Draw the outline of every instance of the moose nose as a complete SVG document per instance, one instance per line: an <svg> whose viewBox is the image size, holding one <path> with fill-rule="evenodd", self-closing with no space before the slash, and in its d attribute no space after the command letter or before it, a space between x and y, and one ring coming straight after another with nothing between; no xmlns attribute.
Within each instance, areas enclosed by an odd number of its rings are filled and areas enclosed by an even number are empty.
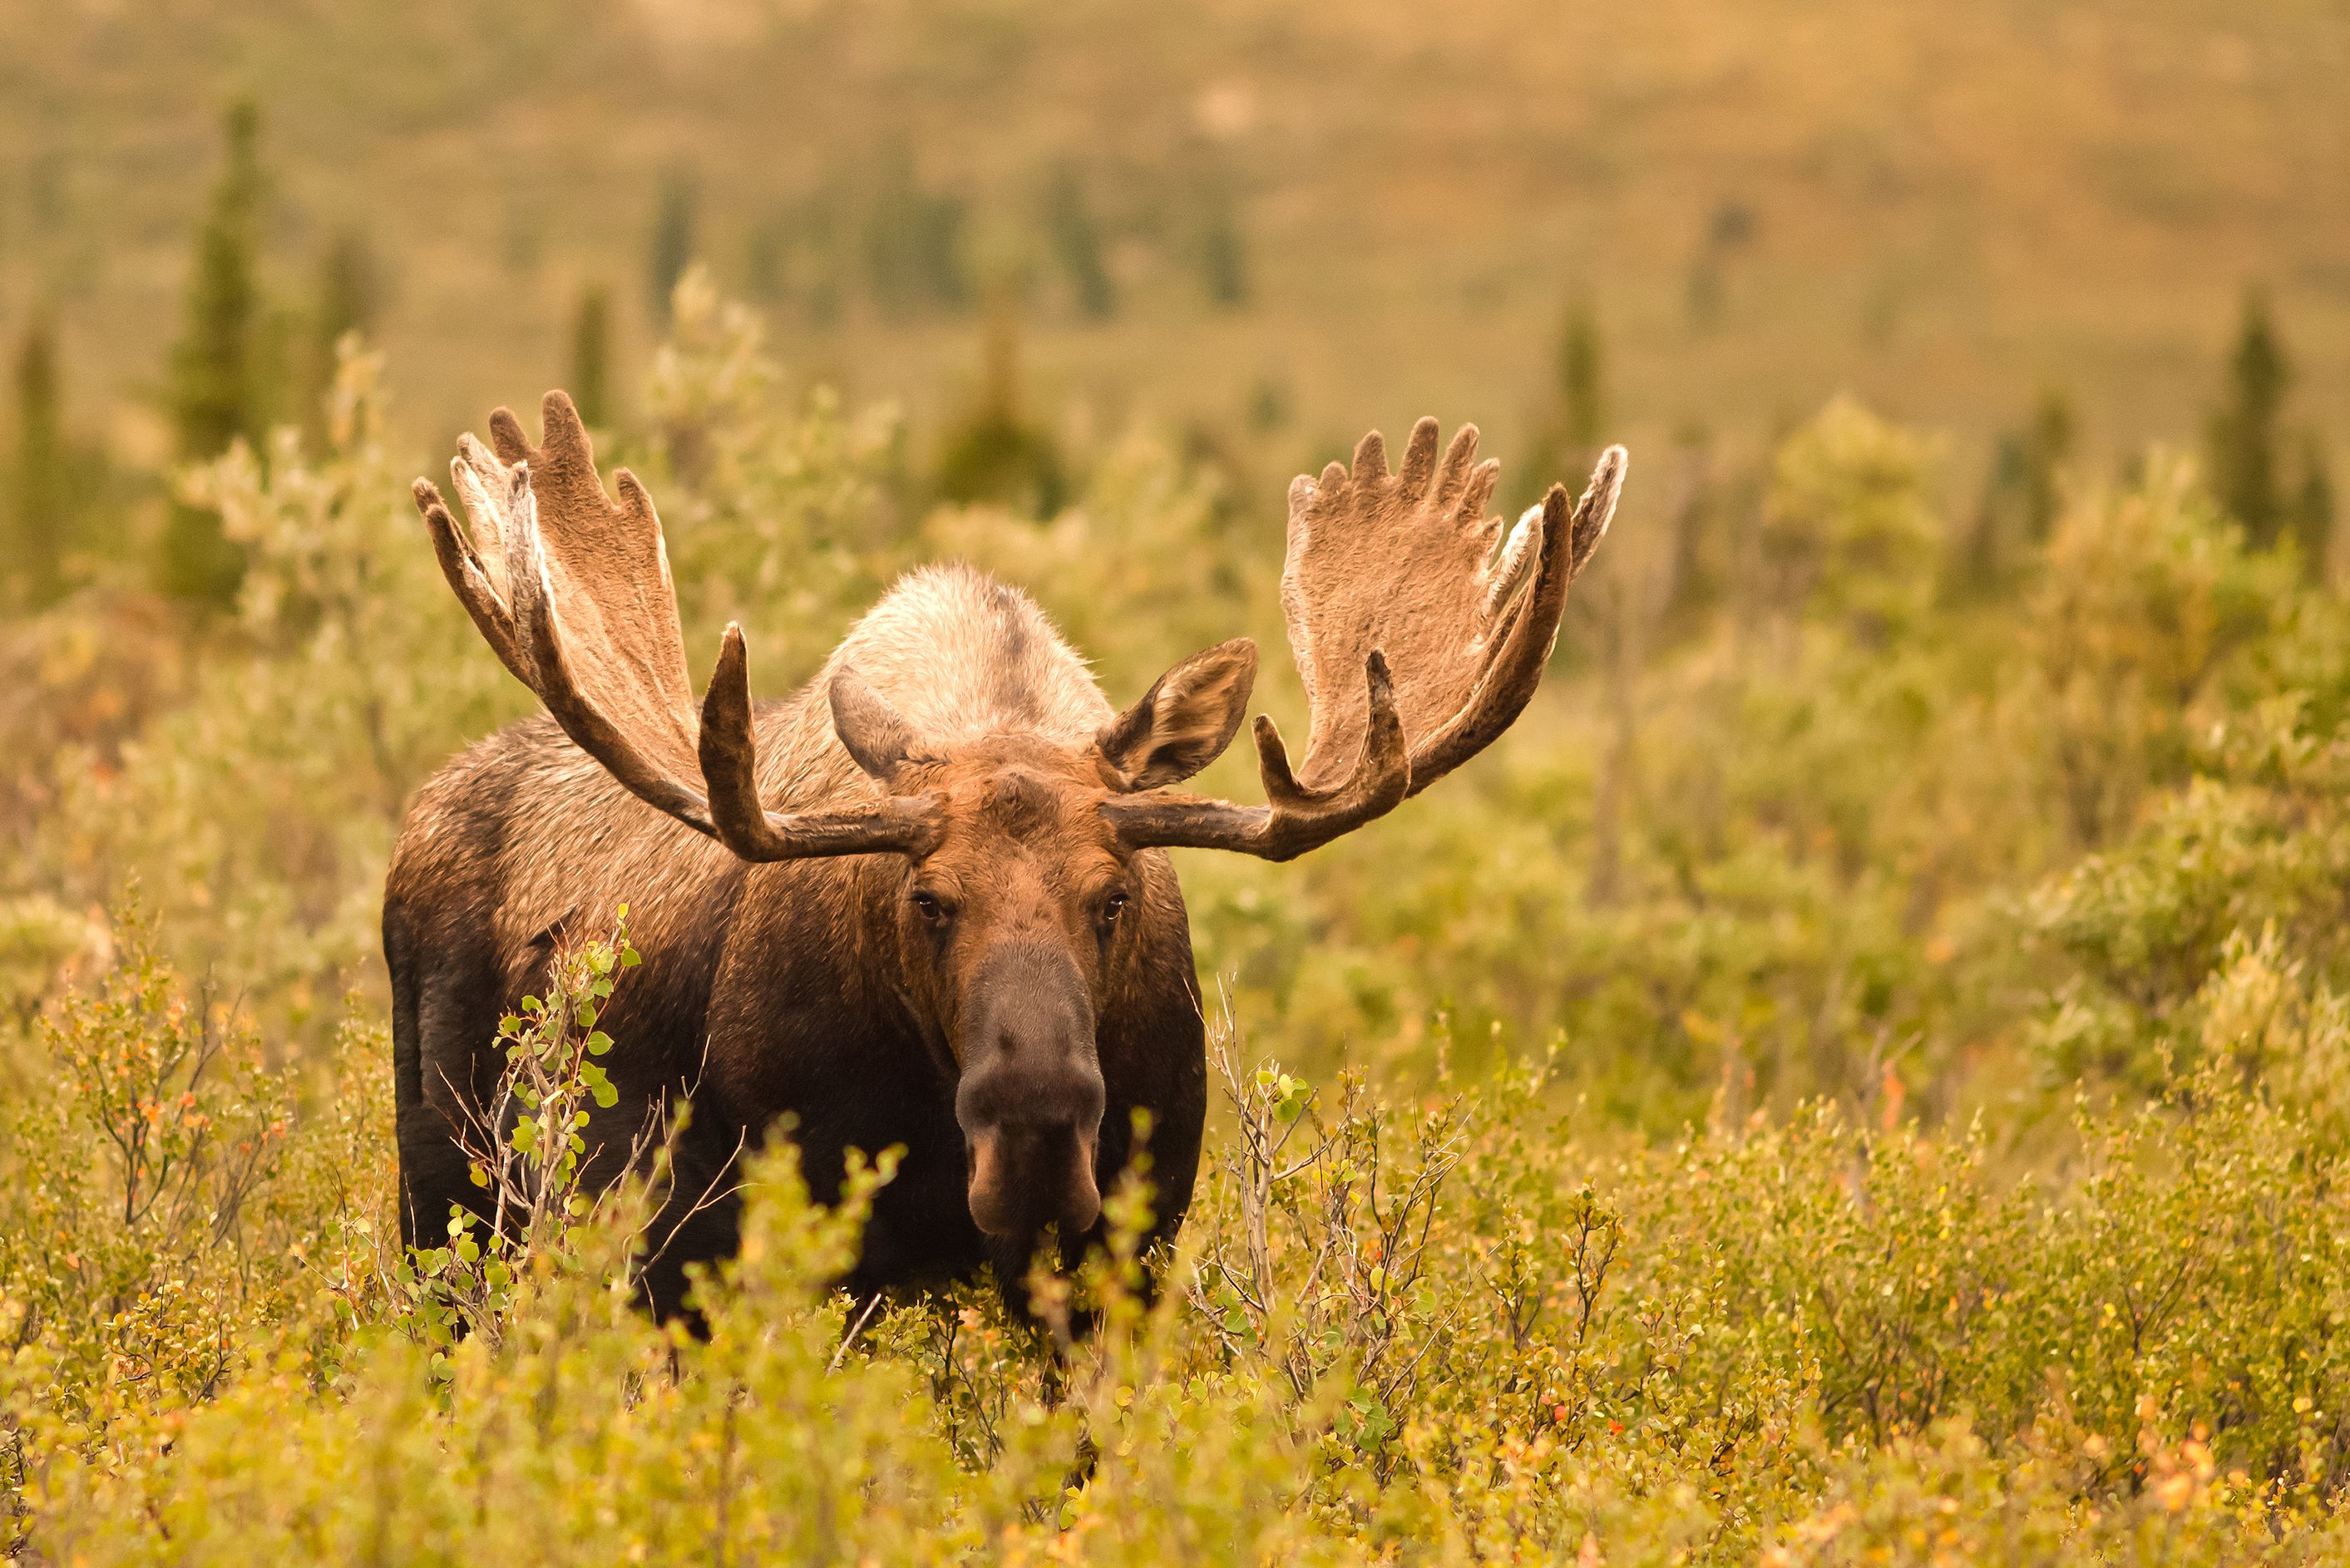
<svg viewBox="0 0 2350 1568"><path fill-rule="evenodd" d="M1050 1126L1014 1125L983 1128L970 1136L971 1170L967 1199L974 1223L987 1235L1012 1240L1033 1238L1048 1224L1057 1224L1065 1235L1074 1236L1090 1229L1100 1214L1100 1200L1094 1168L1097 1140L1092 1132L1065 1123Z"/></svg>
<svg viewBox="0 0 2350 1568"><path fill-rule="evenodd" d="M1000 1057L965 1074L957 1096L957 1112L970 1155L968 1200L974 1224L989 1235L1017 1240L1033 1237L1048 1224L1057 1223L1066 1236L1090 1230L1100 1211L1095 1166L1105 1099L1104 1083L1089 1054L1048 1065Z"/></svg>
<svg viewBox="0 0 2350 1568"><path fill-rule="evenodd" d="M1056 1222L1067 1235L1089 1229L1099 1216L1100 1199L1094 1168L1106 1095L1095 1042L1095 1021L1090 999L1073 961L1047 947L1001 951L984 968L969 999L956 1112L970 1156L968 1201L974 1223L990 1235L1023 1240Z"/></svg>

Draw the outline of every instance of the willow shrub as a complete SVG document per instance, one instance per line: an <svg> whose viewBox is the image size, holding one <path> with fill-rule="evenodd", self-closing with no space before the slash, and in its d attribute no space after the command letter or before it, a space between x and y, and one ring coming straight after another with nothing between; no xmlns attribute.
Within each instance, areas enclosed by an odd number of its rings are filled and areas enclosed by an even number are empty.
<svg viewBox="0 0 2350 1568"><path fill-rule="evenodd" d="M1634 1147L1550 1096L1540 1066L1412 1096L1310 1085L1219 1038L1231 1131L1153 1294L1125 1241L1073 1285L1034 1280L1037 1324L1009 1321L983 1286L861 1303L829 1291L889 1161L863 1170L837 1210L810 1204L785 1143L754 1167L742 1256L702 1282L706 1339L648 1321L629 1282L647 1191L631 1185L515 1255L492 1324L451 1345L379 1234L387 1150L370 1047L307 1085L264 1067L133 939L114 975L57 1014L45 1101L16 1112L0 1228L16 1527L43 1560L84 1562L750 1560L2026 1562L2069 1554L2173 1562L2317 1561L2344 1548L2328 1504L2350 1471L2350 1240L2340 1224L2340 1119L2289 1089L2303 1064L2339 1062L2350 1034L2333 998L2247 945L2207 1000L2214 1046L2150 1104L2078 1114L2082 1164L2060 1185L1998 1180L1978 1133L1862 1126L1825 1105ZM1129 1185L1110 1205L1118 1237L1139 1233L1149 1189Z"/></svg>
<svg viewBox="0 0 2350 1568"><path fill-rule="evenodd" d="M702 1281L703 1339L648 1322L629 1280L657 1177L598 1196L566 1187L562 1106L596 1095L600 1044L577 1008L626 981L623 941L584 951L506 1037L539 1118L529 1145L476 1151L532 1216L504 1242L465 1228L414 1255L398 1249L373 919L401 799L440 759L525 706L440 584L387 438L374 358L346 352L318 451L285 437L183 476L250 556L236 620L182 639L120 597L69 598L10 632L11 856L0 864L0 1508L34 1561L1353 1561L1780 1563L2339 1561L2349 1403L2340 1168L2350 1131L2350 957L2335 917L2350 848L2350 613L2244 540L2175 463L2071 505L2011 602L1938 597L1934 447L1841 402L1794 432L1758 481L1774 563L1611 689L1572 663L1476 769L1296 867L1201 857L1183 867L1203 964L1286 1068L1218 1033L1226 1106L1178 1254L1035 1286L1034 1320L1009 1321L985 1281L875 1303L831 1293L861 1208L811 1209L782 1147L754 1168L743 1258ZM1028 584L1129 694L1181 654L1243 628L1278 639L1275 498L1227 497L1145 432L1101 446L1058 517L912 506L903 427L819 394L786 406L755 324L690 276L634 438L608 444L657 479L691 647L741 616L779 694L902 566L949 553ZM1610 754L1618 845L1605 879L1588 855ZM1112 1194L1118 1235L1140 1235L1147 1189ZM1299 694L1271 658L1265 702L1294 721ZM104 909L134 879L152 926ZM1205 786L1253 788L1238 753Z"/></svg>

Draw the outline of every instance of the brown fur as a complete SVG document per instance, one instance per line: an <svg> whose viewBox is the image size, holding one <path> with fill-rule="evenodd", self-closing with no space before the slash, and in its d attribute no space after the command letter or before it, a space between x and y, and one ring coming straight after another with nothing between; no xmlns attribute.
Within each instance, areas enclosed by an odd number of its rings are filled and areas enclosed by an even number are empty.
<svg viewBox="0 0 2350 1568"><path fill-rule="evenodd" d="M427 784L410 810L387 884L387 947L410 1018L400 1043L405 1220L420 1234L468 1196L450 1138L489 1083L495 1015L538 982L554 943L603 921L624 900L645 965L622 989L608 1019L624 1110L597 1129L598 1148L623 1147L649 1105L690 1093L696 1106L692 1170L717 1172L738 1137L755 1144L778 1116L797 1116L817 1192L836 1187L845 1147L927 1141L878 1212L864 1279L878 1283L988 1255L967 1214L953 1106L966 1033L955 967L925 962L905 888L916 868L901 857L875 855L753 866L634 797L542 719L480 742ZM1083 954L1107 1106L1092 1166L1105 1184L1126 1158L1125 1117L1137 1106L1153 1114L1165 1224L1171 1229L1188 1198L1205 1096L1198 1001L1180 890L1162 853L1125 849L1095 807L1107 793L1090 742L1116 715L1084 667L1030 599L960 566L912 574L852 629L818 678L790 701L760 708L754 721L762 795L789 809L850 806L887 793L851 760L833 728L827 691L838 669L855 668L919 736L920 753L895 787L943 795L945 830L920 867L925 883L961 900L973 951L1023 943ZM1125 883L1133 913L1107 952L1084 923L1087 900L1108 879ZM828 1080L844 1079L865 1099L902 1102L834 1115ZM723 1216L678 1260L723 1250ZM673 1308L680 1283L658 1271L656 1298ZM419 1017L439 997L442 1029Z"/></svg>
<svg viewBox="0 0 2350 1568"><path fill-rule="evenodd" d="M644 966L607 1012L620 1107L591 1134L595 1169L607 1175L661 1106L692 1096L692 1132L679 1152L678 1231L650 1278L657 1307L679 1306L683 1264L732 1248L733 1204L689 1212L704 1191L726 1189L738 1149L788 1117L817 1196L836 1192L849 1148L903 1147L906 1163L877 1205L854 1282L881 1284L992 1257L1009 1280L1050 1225L1070 1244L1097 1225L1100 1194L1129 1158L1134 1113L1149 1113L1162 1233L1179 1225L1195 1172L1205 1098L1202 1025L1181 897L1159 845L1209 845L1285 859L1378 816L1492 741L1529 699L1555 638L1566 587L1606 530L1624 462L1612 448L1572 516L1560 489L1504 543L1482 507L1493 478L1465 428L1438 467L1434 421L1419 424L1395 476L1375 432L1345 468L1295 486L1284 605L1314 711L1302 778L1263 718L1257 735L1269 805L1253 808L1167 793L1229 744L1257 670L1254 645L1237 639L1180 662L1121 715L1030 599L962 566L912 573L852 628L814 682L788 701L753 709L742 636L730 627L700 713L691 709L664 547L650 499L624 469L607 497L575 410L551 392L537 449L504 409L492 417L496 456L468 439L452 472L473 515L469 532L422 480L416 492L450 582L502 660L542 696L550 713L474 746L421 791L397 845L386 894L405 1230L422 1235L472 1197L456 1138L495 1077L494 1020L542 978L550 953L625 901Z"/></svg>

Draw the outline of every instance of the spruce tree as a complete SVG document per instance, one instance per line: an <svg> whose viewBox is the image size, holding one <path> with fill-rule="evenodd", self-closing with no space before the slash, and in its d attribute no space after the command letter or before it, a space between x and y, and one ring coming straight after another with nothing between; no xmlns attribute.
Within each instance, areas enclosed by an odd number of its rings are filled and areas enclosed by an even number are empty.
<svg viewBox="0 0 2350 1568"><path fill-rule="evenodd" d="M17 442L13 474L13 546L7 572L12 596L36 608L56 599L63 586L62 565L68 544L71 502L55 331L47 315L36 317L20 339L14 367Z"/></svg>
<svg viewBox="0 0 2350 1568"><path fill-rule="evenodd" d="M1550 383L1542 410L1537 415L1529 462L1517 477L1514 499L1522 505L1533 503L1556 480L1577 485L1594 460L1610 416L1607 399L1604 344L1592 305L1586 296L1578 294L1570 299L1553 353Z"/></svg>
<svg viewBox="0 0 2350 1568"><path fill-rule="evenodd" d="M1010 298L1000 296L990 312L983 345L983 381L978 398L949 431L938 464L935 484L942 498L963 504L994 502L1042 520L1057 515L1067 493L1060 453L1048 433L1027 421L1023 410L1018 375L1018 320Z"/></svg>
<svg viewBox="0 0 2350 1568"><path fill-rule="evenodd" d="M2334 525L2334 497L2323 441L2314 430L2303 431L2299 465L2299 479L2290 504L2289 528L2299 547L2303 567L2310 580L2320 583L2326 579Z"/></svg>
<svg viewBox="0 0 2350 1568"><path fill-rule="evenodd" d="M2061 500L2060 483L2063 467L2072 459L2076 434L2076 421L2070 400L2059 389L2043 389L2021 443L2022 521L2025 538L2034 547L2044 545L2052 535Z"/></svg>
<svg viewBox="0 0 2350 1568"><path fill-rule="evenodd" d="M867 279L874 299L887 316L904 318L929 308L959 310L970 303L972 293L972 269L966 255L967 205L952 193L927 190L918 182L910 151L900 146L891 149L872 178L862 240Z"/></svg>
<svg viewBox="0 0 2350 1568"><path fill-rule="evenodd" d="M670 319L672 296L677 284L695 258L697 192L690 176L674 171L663 182L658 215L650 241L648 262L648 288L653 320L665 325Z"/></svg>
<svg viewBox="0 0 2350 1568"><path fill-rule="evenodd" d="M583 290L575 314L571 337L571 372L568 389L583 421L592 429L607 427L611 414L609 400L611 351L609 291L599 284Z"/></svg>
<svg viewBox="0 0 2350 1568"><path fill-rule="evenodd" d="M1996 437L1981 497L1973 519L1957 540L1951 586L1960 598L1986 595L1997 587L2009 567L2011 537L2018 526L2028 535L2031 525L2032 470L2031 437L2009 431Z"/></svg>
<svg viewBox="0 0 2350 1568"><path fill-rule="evenodd" d="M366 240L355 231L342 231L322 258L313 326L315 339L327 348L330 362L333 347L349 331L368 332L374 326L380 297L378 273L373 254Z"/></svg>
<svg viewBox="0 0 2350 1568"><path fill-rule="evenodd" d="M2206 439L2211 486L2218 500L2243 526L2251 544L2263 549L2277 543L2286 519L2280 457L2280 419L2292 372L2272 322L2265 292L2256 288L2246 291L2237 343L2230 358L2226 401L2210 420Z"/></svg>
<svg viewBox="0 0 2350 1568"><path fill-rule="evenodd" d="M1562 414L1562 434L1572 448L1584 449L1596 447L1606 424L1603 348L1596 322L1587 299L1578 299L1569 311L1557 350L1555 371Z"/></svg>
<svg viewBox="0 0 2350 1568"><path fill-rule="evenodd" d="M198 234L195 265L188 290L182 337L172 354L169 400L182 462L202 462L216 456L240 437L257 441L265 420L265 400L258 359L261 300L255 272L263 179L258 158L259 111L250 100L238 100L226 116L227 160ZM162 587L175 597L218 607L233 601L243 574L243 553L223 535L216 513L176 504L167 524L161 566Z"/></svg>
<svg viewBox="0 0 2350 1568"><path fill-rule="evenodd" d="M1117 312L1117 290L1107 267L1100 227L1076 172L1066 166L1056 171L1045 194L1044 222L1052 248L1083 316L1095 320L1107 319Z"/></svg>
<svg viewBox="0 0 2350 1568"><path fill-rule="evenodd" d="M351 230L341 232L321 258L306 356L301 414L315 446L324 439L325 400L336 375L338 345L348 333L367 334L374 325L379 301L378 274L373 255L364 238Z"/></svg>
<svg viewBox="0 0 2350 1568"><path fill-rule="evenodd" d="M1232 195L1220 182L1211 191L1199 247L1199 262L1201 283L1210 302L1225 308L1237 309L1248 304L1252 291L1246 244Z"/></svg>

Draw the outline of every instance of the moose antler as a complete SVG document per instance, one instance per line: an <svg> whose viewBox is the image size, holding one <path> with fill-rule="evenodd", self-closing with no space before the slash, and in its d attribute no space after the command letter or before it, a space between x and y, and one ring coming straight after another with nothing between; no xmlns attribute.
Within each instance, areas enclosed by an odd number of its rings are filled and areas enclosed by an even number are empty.
<svg viewBox="0 0 2350 1568"><path fill-rule="evenodd" d="M1439 423L1424 418L1413 429L1399 473L1389 474L1382 436L1374 431L1358 444L1351 470L1337 463L1293 483L1282 595L1288 634L1310 706L1305 761L1295 771L1274 721L1260 714L1254 731L1268 805L1254 807L1161 791L1107 802L1102 809L1128 845L1226 848L1285 861L1378 816L1474 756L1511 724L1531 699L1554 646L1568 586L1590 558L1608 526L1628 461L1620 445L1605 451L1579 503L1558 484L1503 537L1501 519L1483 514L1499 471L1494 462L1476 462L1477 429L1463 425L1438 462Z"/></svg>
<svg viewBox="0 0 2350 1568"><path fill-rule="evenodd" d="M569 738L639 797L754 862L880 851L923 852L936 841L933 802L890 797L856 813L785 815L765 811L758 800L744 644L738 626L729 624L698 718L691 700L675 595L659 521L649 495L627 468L614 473L615 502L598 477L588 436L569 397L557 389L543 400L544 443L533 449L513 412L501 406L490 418L495 454L467 434L450 470L473 528L460 527L436 486L420 477L413 490L450 585L502 663L536 694Z"/></svg>

